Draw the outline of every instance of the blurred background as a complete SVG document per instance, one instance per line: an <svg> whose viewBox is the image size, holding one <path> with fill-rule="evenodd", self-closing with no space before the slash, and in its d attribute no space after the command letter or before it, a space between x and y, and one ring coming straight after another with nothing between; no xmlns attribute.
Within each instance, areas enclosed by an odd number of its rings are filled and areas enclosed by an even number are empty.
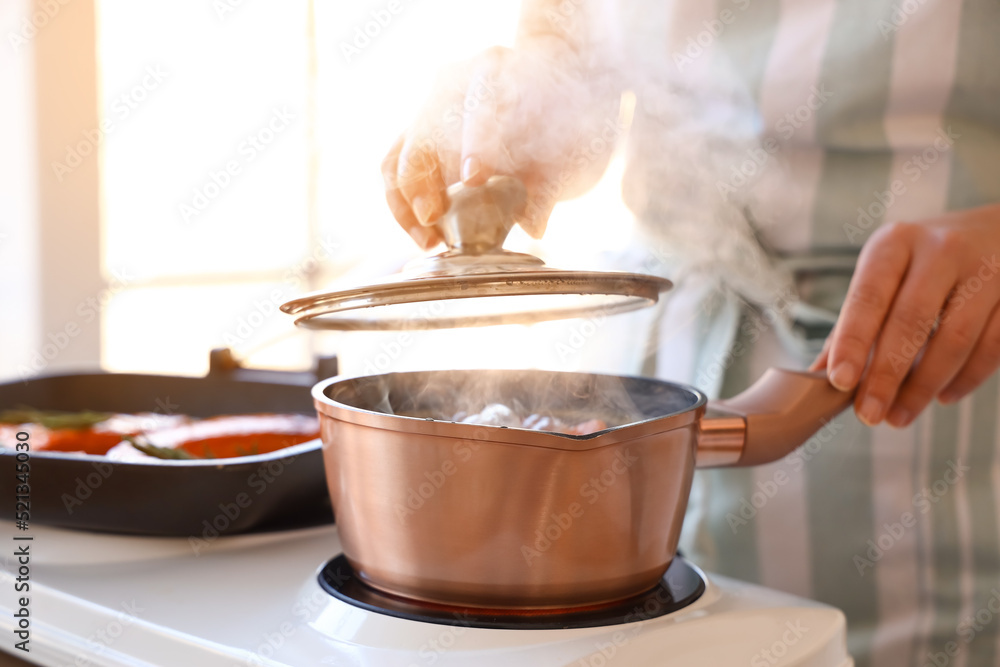
<svg viewBox="0 0 1000 667"><path fill-rule="evenodd" d="M399 343L398 334L310 334L296 330L276 306L309 290L378 279L420 253L393 221L384 200L379 164L386 150L416 114L441 67L494 44L512 44L519 3L446 0L383 0L345 3L302 0L178 0L168 3L115 0L5 0L0 6L0 91L0 339L0 377L13 379L80 368L179 374L204 374L210 349L227 345L250 366L305 369L317 353L338 353L345 372L400 370L412 367L526 366L638 371L642 351L579 343L610 339L634 322L572 322L426 334ZM583 198L559 205L542 244L515 230L508 247L534 252L560 268L600 267L611 253L628 253L631 219L619 196L621 159L615 159L604 180Z"/></svg>

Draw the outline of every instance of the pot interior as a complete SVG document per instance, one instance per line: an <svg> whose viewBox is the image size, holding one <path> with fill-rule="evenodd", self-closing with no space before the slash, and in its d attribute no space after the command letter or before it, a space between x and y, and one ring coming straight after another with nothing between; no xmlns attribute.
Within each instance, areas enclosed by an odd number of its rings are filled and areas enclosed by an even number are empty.
<svg viewBox="0 0 1000 667"><path fill-rule="evenodd" d="M460 413L474 415L490 404L502 404L520 416L541 415L557 418L569 424L599 418L610 429L666 417L699 407L707 400L701 393L684 386L653 379L594 374L536 370L450 370L392 373L358 378L333 384L326 389L325 395L333 401L357 410L415 418L451 421Z"/></svg>

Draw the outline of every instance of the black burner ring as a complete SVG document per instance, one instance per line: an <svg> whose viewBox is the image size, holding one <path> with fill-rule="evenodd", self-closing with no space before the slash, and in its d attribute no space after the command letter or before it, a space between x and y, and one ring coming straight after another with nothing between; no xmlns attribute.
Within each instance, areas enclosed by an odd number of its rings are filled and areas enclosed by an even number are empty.
<svg viewBox="0 0 1000 667"><path fill-rule="evenodd" d="M643 621L673 613L695 602L706 590L705 582L699 572L680 557L675 558L659 583L649 591L620 602L598 608L563 611L540 610L536 611L483 609L427 604L390 595L372 588L358 578L342 553L327 563L320 572L318 579L322 588L336 598L354 606L373 612L404 619L439 624L492 629L557 629L599 627Z"/></svg>

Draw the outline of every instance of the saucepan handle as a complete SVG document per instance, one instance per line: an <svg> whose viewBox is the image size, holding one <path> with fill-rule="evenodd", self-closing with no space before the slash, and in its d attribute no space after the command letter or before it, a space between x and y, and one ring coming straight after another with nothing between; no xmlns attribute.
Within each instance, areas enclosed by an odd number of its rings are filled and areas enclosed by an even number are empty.
<svg viewBox="0 0 1000 667"><path fill-rule="evenodd" d="M734 398L709 402L709 415L702 419L698 448L697 466L702 467L759 465L777 460L790 453L851 404L855 393L841 391L830 385L825 371L811 372L769 369L756 383Z"/></svg>

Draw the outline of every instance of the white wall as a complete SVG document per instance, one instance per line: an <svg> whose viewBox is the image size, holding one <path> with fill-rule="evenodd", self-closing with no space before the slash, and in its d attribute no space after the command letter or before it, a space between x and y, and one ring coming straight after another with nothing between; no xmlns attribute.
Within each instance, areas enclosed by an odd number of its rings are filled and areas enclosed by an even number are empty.
<svg viewBox="0 0 1000 667"><path fill-rule="evenodd" d="M7 0L0 9L0 93L4 101L0 106L0 347L0 378L24 378L71 368L96 368L100 362L100 317L87 317L87 300L100 297L105 287L100 268L99 158L87 161L69 174L56 174L51 164L64 160L68 150L98 126L94 0Z"/></svg>
<svg viewBox="0 0 1000 667"><path fill-rule="evenodd" d="M0 34L3 38L0 47L0 90L3 101L0 105L0 379L15 375L17 366L26 362L40 331L38 240L35 222L37 218L37 197L33 77L34 61L32 44L11 44L10 34L19 35L23 22L30 14L31 0L7 0L0 4Z"/></svg>

